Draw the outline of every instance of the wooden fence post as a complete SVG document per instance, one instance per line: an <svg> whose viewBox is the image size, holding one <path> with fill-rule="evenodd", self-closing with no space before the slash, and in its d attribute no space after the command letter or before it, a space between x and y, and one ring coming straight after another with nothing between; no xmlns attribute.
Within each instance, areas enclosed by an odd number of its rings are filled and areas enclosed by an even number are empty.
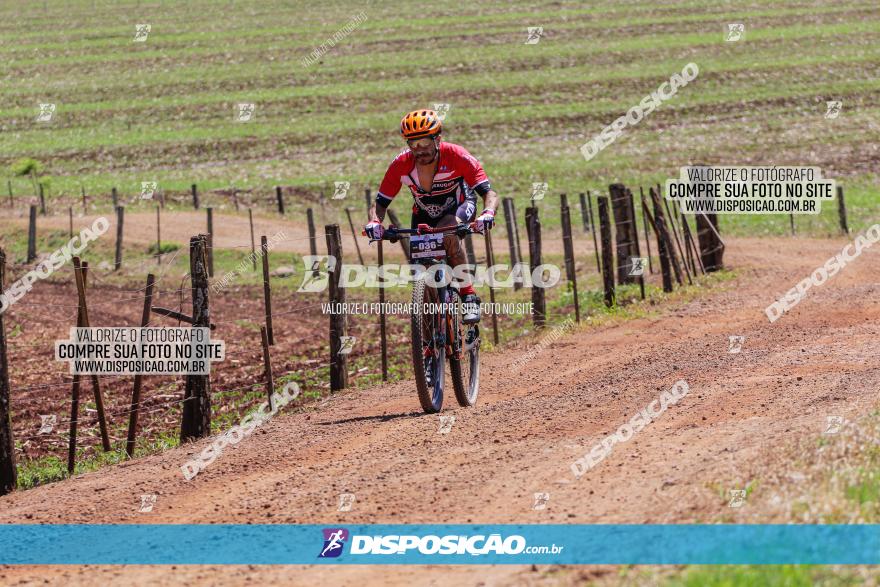
<svg viewBox="0 0 880 587"><path fill-rule="evenodd" d="M116 235L115 256L114 271L118 271L121 267L122 263L122 248L123 238L124 216L124 207L120 206L115 208L117 218Z"/></svg>
<svg viewBox="0 0 880 587"><path fill-rule="evenodd" d="M384 273L383 266L384 266L383 241L379 240L377 244L378 265L380 274L379 286L380 320L381 365L383 381L388 381L387 343L387 327L385 309L384 305L385 301L384 281L383 277Z"/></svg>
<svg viewBox="0 0 880 587"><path fill-rule="evenodd" d="M659 232L665 244L667 258L672 268L676 281L679 286L683 285L683 280L674 247L674 244L665 219L660 195L652 186L648 191L653 203L655 227Z"/></svg>
<svg viewBox="0 0 880 587"><path fill-rule="evenodd" d="M590 218L587 209L586 194L582 192L579 195L580 208L582 219L583 228L583 232L586 233L590 231Z"/></svg>
<svg viewBox="0 0 880 587"><path fill-rule="evenodd" d="M675 215L670 209L668 200L662 197L658 189L658 196L662 199L666 213L666 215L669 219L669 223L676 247L689 284L693 284L692 278L686 262L684 252L678 234L678 228L676 224Z"/></svg>
<svg viewBox="0 0 880 587"><path fill-rule="evenodd" d="M641 258L640 247L636 220L637 216L636 211L635 213L636 208L634 204L634 196L628 188L626 191L629 197L629 214L633 221L633 229L635 237L635 241L634 241L636 257ZM639 282L641 299L644 301L645 297L644 272L645 268L642 263L641 271L637 277Z"/></svg>
<svg viewBox="0 0 880 587"><path fill-rule="evenodd" d="M595 226L595 219L593 214L592 199L592 195L588 189L586 196L589 216L590 218L590 224L592 228L591 232L594 245L594 250L597 269L597 273L602 274L602 267L600 261L600 255Z"/></svg>
<svg viewBox="0 0 880 587"><path fill-rule="evenodd" d="M68 455L67 469L68 475L72 475L75 469L75 464L78 420L79 406L79 398L81 386L81 375L74 373L71 389L71 406L69 426ZM80 266L74 266L75 276L75 280L78 286L81 272L81 278L84 288L86 281L87 267L87 263L83 262ZM76 323L76 327L82 327L83 322L82 313L82 304L78 302L78 307Z"/></svg>
<svg viewBox="0 0 880 587"><path fill-rule="evenodd" d="M257 267L256 263L255 242L255 238L253 222L252 214L252 210L249 206L248 211L250 230L250 235L252 255L251 256L253 266L253 270L256 271Z"/></svg>
<svg viewBox="0 0 880 587"><path fill-rule="evenodd" d="M712 272L723 269L723 255L725 247L719 233L717 214L712 214L698 213L696 217L697 230L697 234L700 250L701 261L706 272Z"/></svg>
<svg viewBox="0 0 880 587"><path fill-rule="evenodd" d="M278 210L279 214L284 215L285 213L285 208L283 196L283 190L281 186L276 186L276 195Z"/></svg>
<svg viewBox="0 0 880 587"><path fill-rule="evenodd" d="M491 278L489 281L490 301L493 308L492 316L493 334L493 341L496 346L499 342L497 313L495 311L495 293ZM491 268L495 265L494 250L490 230L486 229L484 232L484 237L486 252L486 261L487 267Z"/></svg>
<svg viewBox="0 0 880 587"><path fill-rule="evenodd" d="M541 228L538 211L538 207L527 207L525 213L525 217L529 244L530 262L530 269L534 277L534 270L542 264L541 247ZM545 291L543 287L538 287L533 280L532 289L533 317L533 322L536 328L541 328L545 326L546 318Z"/></svg>
<svg viewBox="0 0 880 587"><path fill-rule="evenodd" d="M73 257L72 260L74 267L76 284L79 302L78 319L78 327L90 328L90 322L87 304L86 287L86 273L85 264L82 264L79 257ZM91 379L102 441L103 451L108 452L111 450L103 400L103 396L100 387L100 382L97 374L91 374Z"/></svg>
<svg viewBox="0 0 880 587"><path fill-rule="evenodd" d="M209 436L211 432L211 402L210 375L187 374L186 379L185 392L183 402L181 424L181 442ZM208 278L206 264L206 235L201 234L190 238L190 268L193 308L192 327L210 328L210 319L208 289Z"/></svg>
<svg viewBox="0 0 880 587"><path fill-rule="evenodd" d="M636 229L634 216L631 212L629 190L622 184L617 183L609 186L610 203L612 208L615 230L617 269L617 284L627 284L636 282L635 276L631 275L632 263L631 259L635 252Z"/></svg>
<svg viewBox="0 0 880 587"><path fill-rule="evenodd" d="M29 213L28 240L27 258L26 262L29 263L36 259L36 232L37 210L36 205L31 205Z"/></svg>
<svg viewBox="0 0 880 587"><path fill-rule="evenodd" d="M81 185L81 193L83 209L84 214L86 214L88 210L87 209L87 198L84 186Z"/></svg>
<svg viewBox="0 0 880 587"><path fill-rule="evenodd" d="M157 264L161 264L161 237L160 214L160 207L158 204L156 207L156 252Z"/></svg>
<svg viewBox="0 0 880 587"><path fill-rule="evenodd" d="M310 256L316 256L317 254L315 227L313 212L312 208L308 208L306 212L307 212L307 221L309 236L309 240Z"/></svg>
<svg viewBox="0 0 880 587"><path fill-rule="evenodd" d="M17 485L17 474L10 406L10 385L4 315L5 311L0 316L0 495L4 495L16 489ZM0 247L0 292L5 291L5 279L6 257L5 251Z"/></svg>
<svg viewBox="0 0 880 587"><path fill-rule="evenodd" d="M231 194L233 202L236 212L240 212L240 206L239 201L237 195L237 188L234 186L232 186Z"/></svg>
<svg viewBox="0 0 880 587"><path fill-rule="evenodd" d="M9 202L10 208L14 208L14 198L11 180L7 180L9 198Z"/></svg>
<svg viewBox="0 0 880 587"><path fill-rule="evenodd" d="M673 291L671 271L667 245L659 228L654 216L649 210L645 199L643 197L642 202L643 208L657 238L658 254L660 264L663 288L664 292L668 293ZM656 212L657 208L652 199L652 203ZM649 192L654 188L649 188Z"/></svg>
<svg viewBox="0 0 880 587"><path fill-rule="evenodd" d="M134 381L129 414L129 421L126 445L126 453L129 458L133 457L135 447L139 413L140 409L143 374L137 373L134 377ZM142 313L141 328L145 328L149 325L155 277L153 274L148 274Z"/></svg>
<svg viewBox="0 0 880 587"><path fill-rule="evenodd" d="M198 193L197 184L191 184L191 193L193 205L194 209L199 210L199 197Z"/></svg>
<svg viewBox="0 0 880 587"><path fill-rule="evenodd" d="M351 216L350 208L346 207L345 210L347 216L357 253L359 262L363 267L364 264L358 241L358 236L355 229Z"/></svg>
<svg viewBox="0 0 880 587"><path fill-rule="evenodd" d="M269 348L269 344L267 332L265 325L260 327L261 335L261 341L263 353L264 367L264 372L266 379L266 389L268 400L269 409L274 411L274 401L272 397L274 392L274 380L272 370Z"/></svg>
<svg viewBox="0 0 880 587"><path fill-rule="evenodd" d="M844 195L844 191L842 186L837 186L836 190L838 201L838 212L840 228L843 234L849 235L850 231L848 225L847 212ZM715 223L715 224L717 228L717 223Z"/></svg>
<svg viewBox="0 0 880 587"><path fill-rule="evenodd" d="M213 277L214 273L213 244L213 207L206 207L207 223L207 268L209 277Z"/></svg>
<svg viewBox="0 0 880 587"><path fill-rule="evenodd" d="M40 211L41 215L45 216L47 214L45 198L44 189L44 184L39 182L39 191Z"/></svg>
<svg viewBox="0 0 880 587"><path fill-rule="evenodd" d="M612 239L611 222L609 214L609 205L608 198L603 196L597 196L597 203L600 226L602 249L602 269L604 296L604 300L606 307L612 307L616 304L614 271L613 266Z"/></svg>
<svg viewBox="0 0 880 587"><path fill-rule="evenodd" d="M693 235L685 214L679 210L681 221L685 231L687 245L690 253L691 263L694 275L697 273L697 268L698 266L702 274L706 274L702 264L702 260L697 250Z"/></svg>
<svg viewBox="0 0 880 587"><path fill-rule="evenodd" d="M464 239L464 245L467 262L468 264L476 266L477 263L474 249L471 234L467 234Z"/></svg>
<svg viewBox="0 0 880 587"><path fill-rule="evenodd" d="M112 187L111 190L111 195L112 203L114 210L119 206L118 196L118 192L116 187Z"/></svg>
<svg viewBox="0 0 880 587"><path fill-rule="evenodd" d="M403 253L405 257L408 261L410 260L409 241L409 237L401 237L399 240ZM392 210L388 210L387 213L391 221L391 223L398 227L402 227L396 215Z"/></svg>
<svg viewBox="0 0 880 587"><path fill-rule="evenodd" d="M367 219L369 220L370 211L372 204L371 192L370 188L365 188L365 199Z"/></svg>
<svg viewBox="0 0 880 587"><path fill-rule="evenodd" d="M266 326L269 344L273 345L275 344L272 320L271 292L270 283L267 236L261 236L261 246L264 300L264 305L266 322Z"/></svg>
<svg viewBox="0 0 880 587"><path fill-rule="evenodd" d="M346 296L345 288L339 286L343 255L340 228L338 224L325 225L325 235L329 256L335 258L336 263L333 271L329 272L328 279L328 300L331 305L329 336L330 336L330 382L331 392L346 388L348 383L347 362L347 356L339 353L342 347L341 337L347 335L347 317L345 312L336 310L344 307Z"/></svg>
<svg viewBox="0 0 880 587"><path fill-rule="evenodd" d="M506 197L502 201L504 215L510 254L510 262L511 266L516 272L514 280L514 290L517 291L523 287L523 280L518 267L522 260L519 237L516 221L515 207L512 198Z"/></svg>
<svg viewBox="0 0 880 587"><path fill-rule="evenodd" d="M73 216L72 207L68 207L69 217L69 237L73 239Z"/></svg>
<svg viewBox="0 0 880 587"><path fill-rule="evenodd" d="M572 238L572 233L569 208L566 194L561 194L561 224L563 235L563 244L565 260L566 277L573 290L576 322L580 322L578 293L575 267L575 263Z"/></svg>
<svg viewBox="0 0 880 587"><path fill-rule="evenodd" d="M647 211L644 205L645 199L643 189L640 185L639 189L640 191L640 198L641 204L640 208L642 213L643 224L647 253L649 273L654 274L652 259L649 234L649 223L646 215Z"/></svg>

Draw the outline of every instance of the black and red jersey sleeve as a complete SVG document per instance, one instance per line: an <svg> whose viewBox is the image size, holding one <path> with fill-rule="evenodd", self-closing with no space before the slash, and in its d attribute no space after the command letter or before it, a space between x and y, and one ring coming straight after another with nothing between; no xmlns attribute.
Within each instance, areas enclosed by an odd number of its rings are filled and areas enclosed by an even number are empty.
<svg viewBox="0 0 880 587"><path fill-rule="evenodd" d="M412 152L406 151L396 157L389 166L381 183L376 198L376 203L386 208L399 192L402 186L402 178L408 174L412 168L413 163L412 158Z"/></svg>
<svg viewBox="0 0 880 587"><path fill-rule="evenodd" d="M454 163L456 169L464 179L470 189L483 196L491 189L491 185L487 176L480 162L474 157L464 148L458 145L453 145Z"/></svg>

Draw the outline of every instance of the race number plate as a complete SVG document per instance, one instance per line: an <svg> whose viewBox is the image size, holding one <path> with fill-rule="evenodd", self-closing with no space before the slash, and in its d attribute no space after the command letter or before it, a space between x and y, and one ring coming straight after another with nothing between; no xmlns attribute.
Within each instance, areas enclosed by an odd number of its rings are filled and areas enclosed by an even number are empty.
<svg viewBox="0 0 880 587"><path fill-rule="evenodd" d="M445 258L446 253L443 247L443 234L428 234L424 235L415 235L410 238L411 259L440 258Z"/></svg>

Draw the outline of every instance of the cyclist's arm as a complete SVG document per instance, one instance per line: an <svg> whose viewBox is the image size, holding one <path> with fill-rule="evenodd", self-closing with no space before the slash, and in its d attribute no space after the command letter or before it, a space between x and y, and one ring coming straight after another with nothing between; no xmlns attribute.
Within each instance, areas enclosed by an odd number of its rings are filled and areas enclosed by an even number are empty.
<svg viewBox="0 0 880 587"><path fill-rule="evenodd" d="M498 195L493 189L489 188L487 192L483 195L484 205L484 209L488 209L493 211L493 212L497 211L498 205L499 200Z"/></svg>
<svg viewBox="0 0 880 587"><path fill-rule="evenodd" d="M386 214L387 208L388 207L376 202L370 208L369 214L369 218L371 222L383 222Z"/></svg>

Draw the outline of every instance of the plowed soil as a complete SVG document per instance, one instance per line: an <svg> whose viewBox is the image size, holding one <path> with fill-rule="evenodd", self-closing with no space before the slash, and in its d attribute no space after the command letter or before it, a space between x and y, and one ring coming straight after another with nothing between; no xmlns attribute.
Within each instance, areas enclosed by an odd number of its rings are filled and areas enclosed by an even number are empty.
<svg viewBox="0 0 880 587"><path fill-rule="evenodd" d="M277 416L251 437L231 448L192 481L184 481L178 467L207 444L207 440L65 481L0 498L0 523L432 523L648 523L713 522L726 515L734 521L771 522L774 516L750 508L730 509L714 488L736 479L738 471L778 467L778 448L798 438L821 435L829 414L855 419L876 404L880 373L877 368L880 248L870 249L822 287L814 288L794 310L770 325L763 308L842 249L847 240L775 239L749 238L728 241L727 263L738 275L729 287L692 301L665 306L658 316L598 327L578 327L540 351L517 373L510 365L537 340L484 355L480 402L469 410L447 404L444 413L457 417L449 434L438 434L438 416L421 414L411 380L340 394L308 410ZM474 585L540 584L597 577L607 570L583 568L560 576L543 567L201 567L89 567L5 568L0 575L3 583L127 584ZM572 476L570 464L681 378L689 382L690 394L580 478ZM153 513L139 513L140 494L158 494ZM352 511L337 512L339 493L355 493ZM545 510L533 510L534 492L551 493ZM741 353L728 353L728 337L745 336Z"/></svg>

